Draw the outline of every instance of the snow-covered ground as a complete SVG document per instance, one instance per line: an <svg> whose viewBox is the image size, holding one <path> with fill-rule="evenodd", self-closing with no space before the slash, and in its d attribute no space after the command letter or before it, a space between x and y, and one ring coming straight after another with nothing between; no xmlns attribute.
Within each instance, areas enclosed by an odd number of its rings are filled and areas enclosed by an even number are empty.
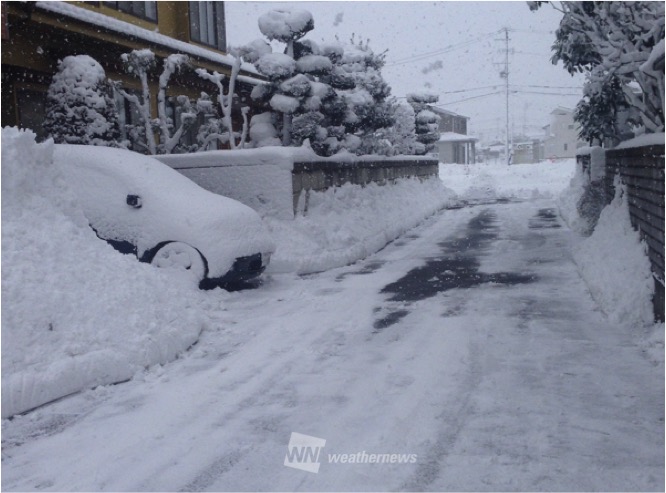
<svg viewBox="0 0 666 493"><path fill-rule="evenodd" d="M179 330L180 352L194 339L198 342L173 362L139 360L127 364L131 381L86 390L3 423L3 490L9 490L433 490L659 490L664 488L663 326L637 326L627 318L608 318L594 300L573 257L588 242L570 230L558 216L557 198L573 176L573 162L532 165L441 165L443 185L458 192L460 203L482 204L453 209L454 196L440 185L407 182L395 190L404 206L391 208L380 190L347 188L315 199L308 215L293 222L293 236L276 234L277 246L308 254L329 271L299 276L296 261L269 274L259 289L232 293L218 289L201 293L179 279L115 253L86 228L71 198L48 166L48 145L36 150L26 140L12 148L3 131L3 415L8 377L26 362L72 360L70 345L80 339L79 349L112 347L119 354L147 354L143 346ZM292 431L326 439L317 475L283 465ZM403 454L406 462L337 464L329 454L342 453L361 457L365 454ZM365 238L362 262L330 269L348 253L331 260L340 244L350 252L355 238ZM389 223L397 239L377 253L371 253L391 238L372 239ZM30 189L31 166L46 177ZM5 175L7 161L19 160L29 168L10 167ZM48 249L49 237L70 247ZM114 329L129 349L114 343ZM20 193L7 198L6 185ZM71 259L82 256L77 270ZM428 200L409 196L421 192Z"/></svg>
<svg viewBox="0 0 666 493"><path fill-rule="evenodd" d="M374 183L364 187L349 184L322 192L311 193L307 215L299 215L293 220L283 220L269 217L265 219L279 246L269 267L269 272L287 272L308 273L322 271L356 262L379 250L439 210L457 203L456 194L435 178L421 183L418 179L407 179L392 185L380 186Z"/></svg>
<svg viewBox="0 0 666 493"><path fill-rule="evenodd" d="M547 161L536 164L520 164L508 166L498 163L477 163L465 165L455 164L440 164L439 175L446 187L450 188L460 195L469 200L520 199L527 199L545 197L549 198L556 197L568 184L574 172L575 164L575 159L565 159L552 162Z"/></svg>

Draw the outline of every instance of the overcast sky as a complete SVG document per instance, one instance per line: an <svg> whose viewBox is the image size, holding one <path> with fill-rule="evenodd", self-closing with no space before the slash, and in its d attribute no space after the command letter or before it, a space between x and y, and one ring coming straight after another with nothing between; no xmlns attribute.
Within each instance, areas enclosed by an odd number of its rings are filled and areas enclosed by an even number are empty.
<svg viewBox="0 0 666 493"><path fill-rule="evenodd" d="M505 123L505 103L504 82L499 73L504 69L505 51L504 28L509 27L509 78L512 91L520 91L510 95L510 114L514 132L541 133L541 127L548 123L549 113L559 105L573 108L578 101L583 81L582 76L571 77L560 65L554 67L550 61L551 47L561 14L547 5L532 13L524 1L512 2L364 2L360 1L292 2L246 2L234 1L225 3L228 45L239 45L262 37L256 22L260 15L272 9L297 8L308 10L313 14L316 28L305 37L317 41L333 41L337 35L341 41L348 41L353 34L369 40L374 52L388 50L387 61L383 74L395 97L403 97L411 91L427 90L439 95L442 107L470 117L470 132L485 139L503 138Z"/></svg>

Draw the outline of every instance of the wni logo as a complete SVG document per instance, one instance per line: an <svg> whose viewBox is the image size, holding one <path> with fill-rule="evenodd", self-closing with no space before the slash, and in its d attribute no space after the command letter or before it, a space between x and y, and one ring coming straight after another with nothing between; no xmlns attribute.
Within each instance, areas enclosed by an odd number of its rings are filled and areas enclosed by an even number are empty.
<svg viewBox="0 0 666 493"><path fill-rule="evenodd" d="M326 443L325 439L310 436L298 433L292 432L284 462L285 466L294 468L313 473L318 473L320 466L322 451Z"/></svg>

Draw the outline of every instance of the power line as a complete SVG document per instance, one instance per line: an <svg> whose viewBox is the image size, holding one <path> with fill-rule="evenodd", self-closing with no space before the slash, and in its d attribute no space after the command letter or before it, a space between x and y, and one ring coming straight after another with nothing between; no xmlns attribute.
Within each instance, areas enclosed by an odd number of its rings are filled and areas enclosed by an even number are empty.
<svg viewBox="0 0 666 493"><path fill-rule="evenodd" d="M422 61L433 56L444 54L458 49L463 48L492 36L496 35L499 31L485 34L469 40L447 46L441 49L425 53L412 55L408 57L404 57L391 62L384 65L387 67L395 66L415 62Z"/></svg>
<svg viewBox="0 0 666 493"><path fill-rule="evenodd" d="M443 103L436 105L432 105L436 107L441 107L448 106L459 103L471 100L482 98L499 94L501 94L501 91L496 91L494 92L485 94L471 97L460 100L449 102Z"/></svg>
<svg viewBox="0 0 666 493"><path fill-rule="evenodd" d="M581 96L581 93L573 93L551 92L532 91L526 90L512 90L511 93L516 94L537 94L541 95L562 96Z"/></svg>
<svg viewBox="0 0 666 493"><path fill-rule="evenodd" d="M514 87L522 87L533 88L560 89L577 89L582 90L582 86L559 86L541 85L519 84L515 84L511 86Z"/></svg>

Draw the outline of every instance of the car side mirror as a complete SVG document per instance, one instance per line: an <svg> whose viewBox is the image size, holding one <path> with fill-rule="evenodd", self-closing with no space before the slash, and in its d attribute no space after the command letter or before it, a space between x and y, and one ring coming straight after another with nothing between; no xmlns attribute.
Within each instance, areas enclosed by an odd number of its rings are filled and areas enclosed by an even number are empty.
<svg viewBox="0 0 666 493"><path fill-rule="evenodd" d="M138 209L142 207L142 200L140 196L128 194L126 200L127 205L134 208Z"/></svg>

